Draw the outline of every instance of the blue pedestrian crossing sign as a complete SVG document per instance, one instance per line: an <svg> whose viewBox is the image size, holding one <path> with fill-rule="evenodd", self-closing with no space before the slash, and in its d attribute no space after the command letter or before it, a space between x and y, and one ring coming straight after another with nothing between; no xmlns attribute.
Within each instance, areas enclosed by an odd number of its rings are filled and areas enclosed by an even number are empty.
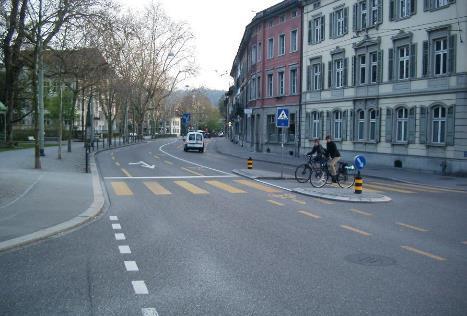
<svg viewBox="0 0 467 316"><path fill-rule="evenodd" d="M354 159L354 163L356 167L358 170L362 170L366 165L367 162L365 157L362 155L356 155Z"/></svg>
<svg viewBox="0 0 467 316"><path fill-rule="evenodd" d="M284 128L288 128L289 126L289 109L285 108L277 108L276 115L276 127Z"/></svg>

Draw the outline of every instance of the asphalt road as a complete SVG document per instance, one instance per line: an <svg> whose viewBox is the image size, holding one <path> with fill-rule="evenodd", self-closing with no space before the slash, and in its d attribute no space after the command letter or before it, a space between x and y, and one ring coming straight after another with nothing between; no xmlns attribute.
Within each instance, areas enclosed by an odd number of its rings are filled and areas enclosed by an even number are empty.
<svg viewBox="0 0 467 316"><path fill-rule="evenodd" d="M421 315L465 315L467 311L467 217L465 210L466 192L445 191L378 180L368 180L368 188L390 195L394 202L383 204L358 204L333 202L294 195L282 190L240 178L229 173L233 168L245 168L245 161L220 155L215 152L215 140L211 140L204 154L183 152L180 141L161 140L98 154L97 160L109 197L109 208L101 218L68 234L18 250L0 254L0 315ZM277 170L277 165L255 162L255 168Z"/></svg>

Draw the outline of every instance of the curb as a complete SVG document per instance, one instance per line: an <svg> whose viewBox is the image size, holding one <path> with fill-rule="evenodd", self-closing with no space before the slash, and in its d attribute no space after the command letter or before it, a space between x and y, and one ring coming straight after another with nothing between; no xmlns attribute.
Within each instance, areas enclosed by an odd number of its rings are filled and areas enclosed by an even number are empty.
<svg viewBox="0 0 467 316"><path fill-rule="evenodd" d="M94 160L94 156L92 156L90 164L92 177L92 182L94 199L93 201L86 211L71 219L62 223L19 237L5 241L0 242L0 252L28 245L38 241L44 240L56 235L73 229L94 219L103 211L105 202L101 180Z"/></svg>
<svg viewBox="0 0 467 316"><path fill-rule="evenodd" d="M255 181L272 186L278 188L291 192L306 196L325 199L330 200L343 202L364 203L384 203L392 201L390 197L383 195L380 197L348 197L333 195L317 192L308 192L300 188L291 189L283 187L260 180L261 179L266 179L253 176L250 176L238 170L233 169L232 173L236 174L249 179ZM273 178L268 180L274 180Z"/></svg>
<svg viewBox="0 0 467 316"><path fill-rule="evenodd" d="M268 176L252 176L245 173L241 170L237 169L235 169L231 171L233 173L247 178L255 180L259 179L262 180L289 180L294 179L293 177L289 176L280 177Z"/></svg>

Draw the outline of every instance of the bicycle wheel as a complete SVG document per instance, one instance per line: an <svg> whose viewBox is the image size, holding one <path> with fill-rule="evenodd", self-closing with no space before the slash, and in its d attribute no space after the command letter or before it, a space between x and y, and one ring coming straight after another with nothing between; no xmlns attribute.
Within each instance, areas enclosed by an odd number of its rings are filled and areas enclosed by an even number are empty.
<svg viewBox="0 0 467 316"><path fill-rule="evenodd" d="M339 170L338 176L337 180L340 187L343 188L349 188L354 185L356 169L354 165L352 164L343 164Z"/></svg>
<svg viewBox="0 0 467 316"><path fill-rule="evenodd" d="M321 168L315 168L317 169L313 169L311 174L310 181L310 182L313 187L320 188L324 186L327 182L329 174L323 169Z"/></svg>
<svg viewBox="0 0 467 316"><path fill-rule="evenodd" d="M305 183L309 181L311 174L312 170L308 164L302 164L297 167L295 171L295 178L297 182L301 183Z"/></svg>

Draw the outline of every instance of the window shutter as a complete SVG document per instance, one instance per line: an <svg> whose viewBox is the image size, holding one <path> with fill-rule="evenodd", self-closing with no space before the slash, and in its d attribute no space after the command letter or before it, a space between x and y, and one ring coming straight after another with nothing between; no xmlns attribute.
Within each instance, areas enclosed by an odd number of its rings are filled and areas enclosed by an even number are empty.
<svg viewBox="0 0 467 316"><path fill-rule="evenodd" d="M311 91L312 89L312 65L308 65L310 66L307 66L307 76L306 80L307 84L307 91Z"/></svg>
<svg viewBox="0 0 467 316"><path fill-rule="evenodd" d="M432 0L424 0L424 11L430 11L431 9L431 4Z"/></svg>
<svg viewBox="0 0 467 316"><path fill-rule="evenodd" d="M311 114L310 112L306 112L305 119L305 138L310 139L311 137L310 132L311 118Z"/></svg>
<svg viewBox="0 0 467 316"><path fill-rule="evenodd" d="M332 87L332 61L329 61L328 64L328 89L331 89Z"/></svg>
<svg viewBox="0 0 467 316"><path fill-rule="evenodd" d="M344 110L342 114L342 140L348 140L347 135L348 117L348 111L346 110Z"/></svg>
<svg viewBox="0 0 467 316"><path fill-rule="evenodd" d="M451 35L449 38L448 60L448 71L450 74L454 74L456 71L456 49L457 39L457 35Z"/></svg>
<svg viewBox="0 0 467 316"><path fill-rule="evenodd" d="M344 30L344 34L347 34L348 32L348 22L349 8L347 7L345 7L343 13L344 11L344 27L343 25Z"/></svg>
<svg viewBox="0 0 467 316"><path fill-rule="evenodd" d="M389 3L389 19L390 21L394 21L395 17L394 15L395 13L395 2L394 0L390 0Z"/></svg>
<svg viewBox="0 0 467 316"><path fill-rule="evenodd" d="M410 13L411 15L415 15L416 13L417 6L416 5L418 0L410 0L410 8L411 12Z"/></svg>
<svg viewBox="0 0 467 316"><path fill-rule="evenodd" d="M394 49L390 48L388 51L388 77L389 81L391 81L393 80L394 64Z"/></svg>
<svg viewBox="0 0 467 316"><path fill-rule="evenodd" d="M329 38L332 39L335 37L334 22L335 17L335 13L333 11L329 16Z"/></svg>
<svg viewBox="0 0 467 316"><path fill-rule="evenodd" d="M378 2L378 10L377 14L378 14L377 20L379 24L383 23L383 1L381 0L379 1Z"/></svg>
<svg viewBox="0 0 467 316"><path fill-rule="evenodd" d="M312 20L309 20L308 23L308 44L312 44Z"/></svg>
<svg viewBox="0 0 467 316"><path fill-rule="evenodd" d="M386 110L385 133L385 137L386 143L392 143L393 127L393 113L392 109L388 108Z"/></svg>
<svg viewBox="0 0 467 316"><path fill-rule="evenodd" d="M423 77L427 77L429 74L429 42L427 41L423 41L423 47L422 66L422 75Z"/></svg>
<svg viewBox="0 0 467 316"><path fill-rule="evenodd" d="M332 135L334 139L333 130L331 124L332 113L329 111L327 111L326 114L327 115L326 120L326 135Z"/></svg>
<svg viewBox="0 0 467 316"><path fill-rule="evenodd" d="M323 63L321 63L320 76L320 90L323 90L324 88L324 82L325 64Z"/></svg>
<svg viewBox="0 0 467 316"><path fill-rule="evenodd" d="M352 56L352 86L355 86L356 84L356 56Z"/></svg>
<svg viewBox="0 0 467 316"><path fill-rule="evenodd" d="M409 109L408 124L408 143L411 144L415 144L416 132L416 107L412 107Z"/></svg>
<svg viewBox="0 0 467 316"><path fill-rule="evenodd" d="M358 30L357 25L358 27L357 20L358 12L357 14L358 6L359 5L355 4L353 6L353 30L354 32Z"/></svg>
<svg viewBox="0 0 467 316"><path fill-rule="evenodd" d="M411 78L415 78L417 77L416 74L417 52L417 45L416 43L410 45L410 76Z"/></svg>
<svg viewBox="0 0 467 316"><path fill-rule="evenodd" d="M319 113L319 137L320 139L324 139L324 135L323 137L324 131L324 112L322 111L320 112Z"/></svg>
<svg viewBox="0 0 467 316"><path fill-rule="evenodd" d="M380 110L378 109L376 109L376 123L375 136L375 140L378 144L380 141L380 137L381 119Z"/></svg>
<svg viewBox="0 0 467 316"><path fill-rule="evenodd" d="M344 87L347 87L348 85L348 58L344 58L344 64L343 79L343 83Z"/></svg>
<svg viewBox="0 0 467 316"><path fill-rule="evenodd" d="M450 146L454 146L455 140L455 115L454 106L451 106L447 108L447 118L446 123L447 127L446 128L447 132L446 139L446 145Z"/></svg>
<svg viewBox="0 0 467 316"><path fill-rule="evenodd" d="M354 123L355 125L354 118L354 110L349 110L349 137L348 139L352 141L354 140Z"/></svg>
<svg viewBox="0 0 467 316"><path fill-rule="evenodd" d="M425 106L421 106L420 110L419 125L420 130L419 133L419 143L422 144L426 144L427 142L427 122L428 112L426 107Z"/></svg>
<svg viewBox="0 0 467 316"><path fill-rule="evenodd" d="M321 19L321 37L320 41L324 41L325 37L325 16L322 16Z"/></svg>
<svg viewBox="0 0 467 316"><path fill-rule="evenodd" d="M377 73L378 71L377 77L378 83L382 83L383 81L383 50L379 50L381 51L377 52Z"/></svg>

